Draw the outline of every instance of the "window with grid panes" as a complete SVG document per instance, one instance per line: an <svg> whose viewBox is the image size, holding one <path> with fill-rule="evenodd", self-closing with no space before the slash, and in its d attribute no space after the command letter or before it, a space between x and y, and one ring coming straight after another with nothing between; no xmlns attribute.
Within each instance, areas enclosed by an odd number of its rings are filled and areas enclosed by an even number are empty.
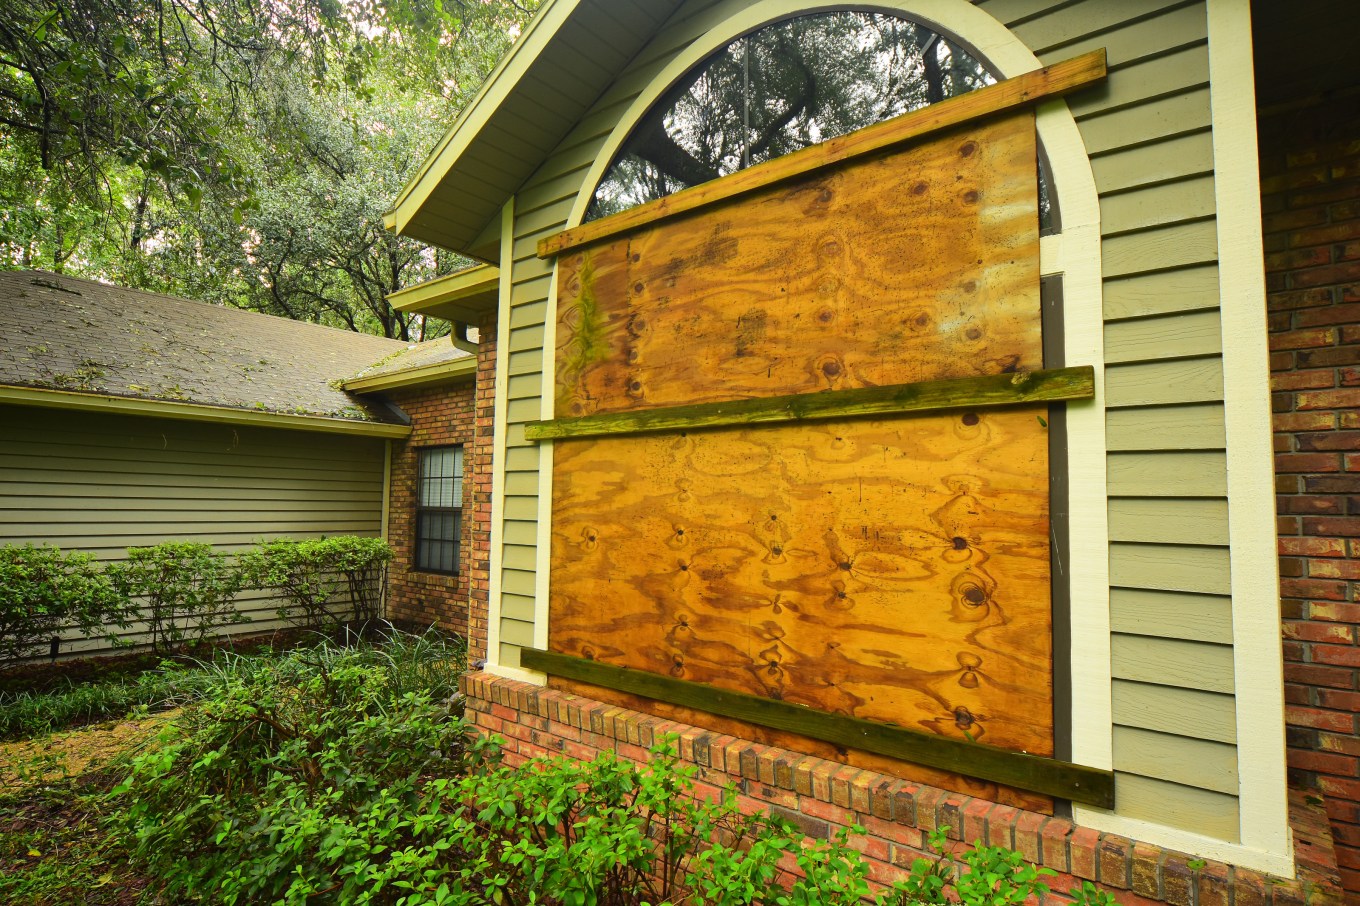
<svg viewBox="0 0 1360 906"><path fill-rule="evenodd" d="M463 448L458 446L423 449L419 455L414 565L416 569L451 574L457 574L461 539L461 505L463 490Z"/></svg>

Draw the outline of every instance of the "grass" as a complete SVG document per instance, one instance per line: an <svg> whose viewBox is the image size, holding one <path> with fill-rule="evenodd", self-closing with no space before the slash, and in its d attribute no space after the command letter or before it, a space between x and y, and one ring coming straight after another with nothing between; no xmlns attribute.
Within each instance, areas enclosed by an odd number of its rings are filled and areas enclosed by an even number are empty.
<svg viewBox="0 0 1360 906"><path fill-rule="evenodd" d="M230 653L276 651L295 647L304 640L298 632L226 641L204 648L197 657L186 655L167 660L147 652L49 662L32 662L0 671L0 741L23 738L139 712L166 710L175 707L193 693L197 679L194 668Z"/></svg>

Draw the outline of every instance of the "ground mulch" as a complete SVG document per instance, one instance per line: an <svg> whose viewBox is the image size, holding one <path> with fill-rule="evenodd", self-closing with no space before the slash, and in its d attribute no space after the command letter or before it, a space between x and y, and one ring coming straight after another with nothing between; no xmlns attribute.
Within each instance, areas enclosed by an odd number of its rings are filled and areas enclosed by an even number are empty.
<svg viewBox="0 0 1360 906"><path fill-rule="evenodd" d="M102 722L73 730L59 731L45 736L0 744L0 789L11 795L40 784L48 784L70 779L106 766L113 758L139 748L178 712L172 711L134 719Z"/></svg>
<svg viewBox="0 0 1360 906"><path fill-rule="evenodd" d="M141 902L150 880L139 874L130 862L125 846L104 823L105 811L104 797L125 775L115 761L119 756L139 750L174 714L160 714L133 720L113 721L27 740L0 744L0 903L15 906L122 906Z"/></svg>

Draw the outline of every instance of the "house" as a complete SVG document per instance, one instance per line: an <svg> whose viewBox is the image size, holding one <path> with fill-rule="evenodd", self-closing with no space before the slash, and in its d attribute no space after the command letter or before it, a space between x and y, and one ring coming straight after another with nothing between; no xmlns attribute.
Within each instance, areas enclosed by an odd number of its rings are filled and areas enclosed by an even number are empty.
<svg viewBox="0 0 1360 906"><path fill-rule="evenodd" d="M716 0L548 0L392 207L388 228L488 262L500 275L487 611L469 633L486 666L465 683L481 727L508 737L513 757L614 748L635 758L660 729L679 733L683 757L810 828L865 823L877 878L888 879L931 827L1013 845L1065 875L1156 902L1287 901L1360 892L1360 748L1356 744L1355 406L1356 82L1345 63L1357 13L1341 3L1309 9L1238 1L895 0L866 4ZM1272 441L1280 452L1281 524L1275 523Z"/></svg>
<svg viewBox="0 0 1360 906"><path fill-rule="evenodd" d="M448 583L463 561L455 526L439 524L426 533L427 544L443 544L443 562L416 561L407 541L418 518L407 462L433 437L441 444L472 441L472 399L477 357L444 339L412 344L37 271L0 273L0 324L7 339L0 361L0 544L47 543L116 560L126 548L176 540L201 541L232 553L265 538L388 534L399 553L390 570L395 617L460 630L466 626L466 592ZM266 594L244 594L237 604L256 630L274 625L276 602ZM422 590L417 611L405 589L434 566L438 583ZM414 404L410 414L399 403L438 400L437 416ZM93 650L100 643L71 641L65 651ZM455 488L452 457L446 457L446 490ZM467 477L477 475L474 455L467 464Z"/></svg>
<svg viewBox="0 0 1360 906"><path fill-rule="evenodd" d="M485 599L488 573L494 361L499 273L495 267L479 266L404 289L388 297L397 310L447 320L453 325L456 346L447 337L416 345L357 372L341 383L347 392L396 407L410 419L411 433L389 444L386 536L395 553L388 574L386 605L388 619L414 626L436 626L464 635L469 632L470 600ZM485 632L484 604L471 631ZM476 343L469 341L468 327L479 329Z"/></svg>

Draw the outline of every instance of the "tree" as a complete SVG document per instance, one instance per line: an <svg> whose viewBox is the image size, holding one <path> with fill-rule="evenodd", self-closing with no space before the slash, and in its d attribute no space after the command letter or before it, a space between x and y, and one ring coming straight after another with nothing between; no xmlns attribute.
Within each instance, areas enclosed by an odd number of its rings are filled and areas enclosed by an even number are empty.
<svg viewBox="0 0 1360 906"><path fill-rule="evenodd" d="M419 337L422 325L392 311L382 296L410 282L447 271L461 262L382 232L381 213L526 20L529 9L511 0L109 0L0 0L0 191L9 212L0 215L0 266L49 268L402 338Z"/></svg>
<svg viewBox="0 0 1360 906"><path fill-rule="evenodd" d="M963 50L925 27L891 14L846 11L802 16L771 25L744 36L701 63L671 89L640 122L597 191L589 218L597 218L881 121L994 81L985 68Z"/></svg>

